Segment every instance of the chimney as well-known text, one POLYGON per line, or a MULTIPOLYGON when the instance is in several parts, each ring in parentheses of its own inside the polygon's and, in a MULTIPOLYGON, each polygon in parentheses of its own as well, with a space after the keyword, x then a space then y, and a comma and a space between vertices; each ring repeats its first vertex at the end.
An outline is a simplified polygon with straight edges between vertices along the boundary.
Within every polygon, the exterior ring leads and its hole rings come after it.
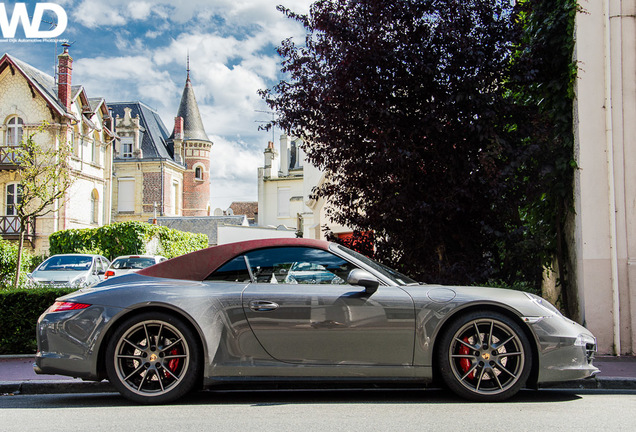
POLYGON ((273 159, 275 158, 273 142, 269 140, 268 145, 269 146, 265 149, 264 154, 264 167, 267 172, 266 176, 269 177, 269 169, 271 169, 273 159))
POLYGON ((181 117, 175 117, 174 134, 174 138, 177 139, 183 140, 184 136, 183 135, 184 119, 181 117))
POLYGON ((290 148, 290 143, 289 136, 281 133, 280 140, 280 164, 279 171, 280 169, 281 176, 285 177, 289 175, 290 148))
POLYGON ((67 111, 70 111, 72 91, 71 87, 72 67, 73 60, 68 52, 69 44, 65 43, 61 45, 64 47, 63 53, 58 56, 58 98, 65 107, 67 111))

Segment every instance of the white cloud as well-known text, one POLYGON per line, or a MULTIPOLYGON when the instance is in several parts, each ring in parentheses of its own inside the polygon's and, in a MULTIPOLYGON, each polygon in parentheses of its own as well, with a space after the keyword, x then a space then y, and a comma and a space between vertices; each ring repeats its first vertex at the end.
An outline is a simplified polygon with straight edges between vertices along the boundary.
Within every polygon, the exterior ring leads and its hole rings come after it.
POLYGON ((127 6, 131 18, 135 20, 144 20, 150 15, 151 11, 151 4, 147 2, 130 2, 127 6))
POLYGON ((211 152, 211 195, 212 207, 226 209, 234 201, 257 201, 257 169, 262 163, 262 150, 259 155, 251 149, 246 143, 240 140, 232 141, 213 134, 210 138, 214 143, 211 152))
MULTIPOLYGON (((73 10, 73 17, 82 24, 90 28, 99 27, 122 26, 133 20, 143 20, 152 15, 182 24, 191 21, 203 22, 215 16, 219 16, 230 26, 261 25, 274 28, 276 23, 285 20, 284 16, 276 10, 276 6, 286 1, 276 0, 178 0, 155 0, 151 3, 146 1, 112 0, 105 2, 101 0, 81 0, 73 10)), ((287 2, 286 6, 299 13, 306 13, 314 0, 295 0, 291 2, 287 2)))
POLYGON ((89 28, 92 28, 108 26, 120 26, 127 23, 127 19, 108 3, 98 0, 84 0, 73 10, 72 15, 75 21, 89 28))
POLYGON ((88 89, 90 97, 103 97, 111 101, 118 101, 141 100, 151 105, 156 104, 163 105, 170 104, 179 90, 168 72, 157 69, 149 57, 141 56, 107 58, 103 57, 92 58, 80 58, 74 62, 74 82, 80 83, 88 89))

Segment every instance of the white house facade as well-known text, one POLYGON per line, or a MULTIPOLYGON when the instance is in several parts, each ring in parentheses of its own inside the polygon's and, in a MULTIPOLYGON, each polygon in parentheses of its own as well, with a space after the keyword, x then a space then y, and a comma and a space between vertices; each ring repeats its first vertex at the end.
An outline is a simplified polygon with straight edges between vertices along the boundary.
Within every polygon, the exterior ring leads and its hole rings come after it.
POLYGON ((577 14, 575 56, 579 66, 579 75, 576 83, 575 118, 575 155, 578 166, 575 176, 575 206, 573 267, 579 296, 580 312, 579 319, 598 337, 598 345, 600 353, 633 354, 636 349, 636 96, 636 0, 585 0, 580 2, 585 12, 577 14))

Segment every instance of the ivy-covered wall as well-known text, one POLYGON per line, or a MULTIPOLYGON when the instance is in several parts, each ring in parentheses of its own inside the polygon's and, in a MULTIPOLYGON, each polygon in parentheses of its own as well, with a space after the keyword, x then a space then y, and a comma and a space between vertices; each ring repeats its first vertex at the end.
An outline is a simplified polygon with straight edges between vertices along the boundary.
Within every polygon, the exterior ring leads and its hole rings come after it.
POLYGON ((53 233, 50 237, 50 254, 75 253, 96 253, 101 254, 111 259, 121 255, 145 254, 156 255, 162 255, 168 258, 172 258, 207 247, 208 243, 207 235, 179 231, 162 226, 154 225, 142 222, 120 222, 97 228, 83 229, 70 229, 53 233))

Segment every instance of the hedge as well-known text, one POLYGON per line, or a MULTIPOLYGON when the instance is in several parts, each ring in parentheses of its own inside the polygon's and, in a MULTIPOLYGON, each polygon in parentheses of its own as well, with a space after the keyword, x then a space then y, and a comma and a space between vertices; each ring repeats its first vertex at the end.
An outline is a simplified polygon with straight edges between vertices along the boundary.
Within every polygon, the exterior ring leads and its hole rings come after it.
POLYGON ((56 298, 75 291, 75 288, 37 288, 33 289, 12 289, 0 290, 0 333, 0 355, 11 354, 33 354, 37 351, 36 338, 36 327, 38 318, 47 308, 53 304, 56 298))
POLYGON ((71 229, 55 232, 49 237, 50 255, 66 253, 95 253, 103 255, 110 259, 123 255, 145 254, 154 255, 162 255, 168 258, 172 258, 207 247, 208 239, 206 235, 179 231, 162 226, 141 222, 120 222, 97 228, 77 229, 71 229))

